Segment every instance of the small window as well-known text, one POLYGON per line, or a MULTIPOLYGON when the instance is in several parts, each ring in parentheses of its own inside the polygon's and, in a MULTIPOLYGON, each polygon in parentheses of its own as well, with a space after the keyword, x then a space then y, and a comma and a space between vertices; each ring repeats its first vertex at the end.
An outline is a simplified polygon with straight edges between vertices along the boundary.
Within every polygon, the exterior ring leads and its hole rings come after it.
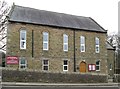
POLYGON ((68 51, 68 35, 64 34, 63 37, 63 51, 68 51))
POLYGON ((100 71, 100 61, 96 61, 96 71, 100 71))
POLYGON ((68 60, 64 60, 63 63, 63 71, 68 71, 68 60))
POLYGON ((20 58, 19 64, 19 68, 22 69, 26 69, 27 67, 27 60, 24 59, 26 58, 20 58))
POLYGON ((49 61, 47 60, 43 60, 43 69, 44 71, 48 71, 49 69, 49 61))
POLYGON ((81 52, 85 52, 85 38, 86 37, 82 36, 80 38, 80 50, 81 52))
POLYGON ((99 38, 96 37, 95 40, 96 45, 95 43, 95 49, 96 53, 99 53, 100 49, 99 48, 99 38))
POLYGON ((48 50, 48 43, 49 45, 48 41, 49 43, 49 37, 48 39, 49 35, 47 32, 43 32, 43 50, 48 50))
POLYGON ((112 64, 110 64, 110 70, 112 70, 112 64))
POLYGON ((21 30, 20 33, 20 49, 26 49, 26 30, 21 30))

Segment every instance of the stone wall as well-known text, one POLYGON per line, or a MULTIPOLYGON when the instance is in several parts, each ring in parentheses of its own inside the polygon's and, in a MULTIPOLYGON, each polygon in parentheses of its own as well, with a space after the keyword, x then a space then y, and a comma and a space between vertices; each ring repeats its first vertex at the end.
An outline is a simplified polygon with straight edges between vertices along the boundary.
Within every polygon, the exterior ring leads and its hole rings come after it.
MULTIPOLYGON (((8 26, 8 30, 7 49, 7 56, 12 56, 25 57, 28 62, 28 69, 38 70, 42 70, 42 65, 41 61, 44 59, 46 59, 50 60, 50 64, 49 71, 52 72, 63 72, 63 67, 62 67, 64 58, 65 59, 68 59, 69 63, 69 72, 73 72, 74 68, 74 62, 73 64, 74 56, 74 52, 73 29, 62 28, 46 26, 36 25, 28 24, 14 23, 10 23, 8 26), (25 50, 20 50, 19 43, 20 45, 20 30, 21 28, 25 28, 27 32, 27 49, 25 50), (43 40, 42 33, 44 32, 48 32, 49 34, 49 50, 47 51, 43 51, 43 47, 42 38, 43 40), (63 49, 63 34, 67 34, 69 39, 69 43, 68 52, 64 52, 63 49), (34 57, 32 57, 32 29, 34 32, 34 57)), ((77 73, 78 71, 79 73, 79 66, 82 61, 85 61, 87 65, 86 69, 87 71, 85 72, 89 72, 88 69, 88 64, 95 64, 97 60, 100 60, 101 64, 101 69, 99 72, 93 71, 96 73, 102 73, 107 74, 107 51, 105 42, 106 40, 106 33, 92 32, 80 30, 76 30, 75 35, 75 44, 76 64, 76 68, 78 67, 77 73), (86 51, 82 53, 80 51, 80 36, 85 36, 86 40, 86 51), (100 41, 100 53, 95 53, 95 37, 99 37, 100 41)), ((18 65, 7 65, 7 67, 13 67, 11 66, 18 68, 18 65)))
POLYGON ((108 49, 108 74, 111 76, 113 76, 115 71, 114 68, 115 70, 115 50, 112 50, 108 49), (110 69, 110 64, 112 64, 112 69, 110 69))
POLYGON ((107 75, 97 75, 87 74, 71 73, 50 73, 44 72, 46 73, 35 71, 29 72, 31 71, 26 71, 10 70, 5 70, 5 68, 2 72, 2 81, 5 82, 33 82, 42 83, 40 82, 45 83, 107 83, 107 75))

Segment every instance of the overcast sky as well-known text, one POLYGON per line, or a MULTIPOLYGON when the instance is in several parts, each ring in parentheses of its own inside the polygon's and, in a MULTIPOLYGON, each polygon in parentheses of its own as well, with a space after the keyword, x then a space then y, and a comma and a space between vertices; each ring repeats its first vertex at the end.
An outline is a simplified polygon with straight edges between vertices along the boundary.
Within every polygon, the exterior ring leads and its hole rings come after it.
POLYGON ((42 10, 52 11, 57 12, 70 14, 75 15, 89 17, 91 17, 101 25, 104 29, 108 30, 109 35, 110 34, 113 33, 117 33, 118 31, 118 4, 119 0, 4 0, 11 4, 12 3, 14 2, 17 6, 18 5, 23 6, 30 7, 42 10))

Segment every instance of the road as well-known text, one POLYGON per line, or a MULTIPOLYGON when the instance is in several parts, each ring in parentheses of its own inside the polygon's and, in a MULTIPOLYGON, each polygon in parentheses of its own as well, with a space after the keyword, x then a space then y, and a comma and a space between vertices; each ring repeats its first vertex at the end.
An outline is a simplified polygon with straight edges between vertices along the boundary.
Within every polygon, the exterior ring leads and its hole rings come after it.
POLYGON ((115 87, 113 86, 105 86, 97 87, 99 86, 96 87, 92 86, 88 87, 90 86, 86 87, 88 86, 71 86, 73 87, 65 86, 5 86, 1 89, 119 89, 116 85, 115 87))

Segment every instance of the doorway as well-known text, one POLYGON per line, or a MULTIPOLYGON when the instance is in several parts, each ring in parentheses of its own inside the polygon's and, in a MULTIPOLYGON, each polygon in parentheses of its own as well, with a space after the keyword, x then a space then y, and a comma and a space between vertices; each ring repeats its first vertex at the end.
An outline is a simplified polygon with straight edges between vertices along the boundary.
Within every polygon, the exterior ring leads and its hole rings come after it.
POLYGON ((83 61, 81 62, 79 68, 80 66, 80 71, 81 73, 85 73, 86 71, 86 63, 83 61))

